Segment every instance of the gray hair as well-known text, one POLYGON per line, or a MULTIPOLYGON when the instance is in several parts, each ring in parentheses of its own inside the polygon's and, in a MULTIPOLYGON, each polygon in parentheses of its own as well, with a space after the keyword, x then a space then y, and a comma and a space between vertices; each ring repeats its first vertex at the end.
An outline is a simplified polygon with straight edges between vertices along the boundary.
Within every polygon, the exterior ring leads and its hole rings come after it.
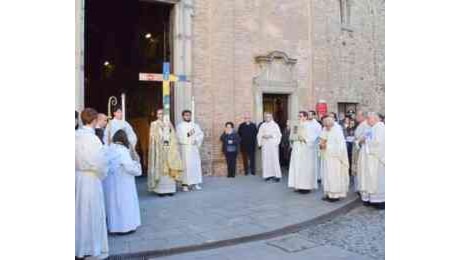
POLYGON ((325 126, 329 125, 332 126, 335 124, 335 120, 331 117, 329 117, 329 116, 325 118, 323 123, 324 123, 325 126))
POLYGON ((374 112, 368 112, 366 116, 368 119, 369 117, 376 118, 378 120, 380 119, 378 113, 374 112))
POLYGON ((358 110, 356 113, 356 115, 359 115, 360 114, 364 117, 368 116, 367 115, 367 113, 366 112, 362 110, 358 110))

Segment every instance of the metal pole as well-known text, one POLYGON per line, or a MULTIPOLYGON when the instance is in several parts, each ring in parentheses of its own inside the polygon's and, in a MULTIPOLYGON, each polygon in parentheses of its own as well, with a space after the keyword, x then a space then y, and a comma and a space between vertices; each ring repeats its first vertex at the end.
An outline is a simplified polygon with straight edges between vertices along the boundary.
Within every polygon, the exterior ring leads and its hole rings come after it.
POLYGON ((123 93, 121 94, 122 110, 122 116, 124 121, 126 121, 126 95, 127 94, 123 93))

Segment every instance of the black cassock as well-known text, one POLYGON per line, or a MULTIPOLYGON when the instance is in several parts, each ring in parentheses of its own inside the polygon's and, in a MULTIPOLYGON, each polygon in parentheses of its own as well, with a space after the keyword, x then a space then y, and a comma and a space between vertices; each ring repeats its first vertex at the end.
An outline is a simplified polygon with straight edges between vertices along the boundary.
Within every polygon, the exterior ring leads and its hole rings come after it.
POLYGON ((240 124, 238 129, 238 133, 241 138, 241 142, 240 144, 243 160, 244 169, 246 176, 249 171, 248 162, 249 161, 251 172, 255 176, 255 153, 257 141, 257 135, 258 129, 256 125, 252 122, 248 124, 245 122, 240 124))
POLYGON ((103 145, 104 143, 103 139, 104 135, 104 129, 102 128, 96 128, 95 130, 95 134, 98 136, 102 143, 103 145))

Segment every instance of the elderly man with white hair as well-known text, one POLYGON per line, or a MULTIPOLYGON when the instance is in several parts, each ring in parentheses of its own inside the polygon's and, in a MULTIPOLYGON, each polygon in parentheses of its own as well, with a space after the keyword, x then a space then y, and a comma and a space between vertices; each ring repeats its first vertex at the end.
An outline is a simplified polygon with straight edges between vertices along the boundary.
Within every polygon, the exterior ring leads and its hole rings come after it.
POLYGON ((327 117, 324 121, 324 128, 320 137, 320 145, 322 160, 322 181, 324 192, 324 200, 331 202, 337 201, 341 198, 345 198, 347 195, 349 184, 349 165, 347 151, 344 136, 341 128, 336 125, 333 118, 327 117))
POLYGON ((385 125, 380 121, 377 113, 372 112, 367 114, 367 123, 370 127, 364 136, 359 140, 359 144, 362 146, 364 158, 363 163, 359 164, 358 167, 362 167, 363 169, 358 188, 361 194, 361 198, 364 202, 378 209, 385 209, 385 125))
POLYGON ((278 125, 273 119, 272 113, 264 113, 265 121, 261 125, 258 132, 257 137, 258 145, 262 147, 262 174, 263 178, 267 181, 272 180, 275 182, 279 182, 282 176, 281 173, 281 169, 279 159, 279 146, 281 139, 282 135, 280 129, 278 125))

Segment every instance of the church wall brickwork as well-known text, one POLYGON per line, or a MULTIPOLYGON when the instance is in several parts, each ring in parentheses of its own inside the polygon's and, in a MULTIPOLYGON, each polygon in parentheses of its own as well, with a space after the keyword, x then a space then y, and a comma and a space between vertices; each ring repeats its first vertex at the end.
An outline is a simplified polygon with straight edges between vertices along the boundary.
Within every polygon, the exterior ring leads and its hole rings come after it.
POLYGON ((326 100, 331 110, 336 111, 338 102, 357 102, 365 109, 384 112, 384 0, 350 0, 350 22, 344 26, 341 21, 339 0, 236 0, 232 1, 194 0, 192 53, 193 77, 193 91, 195 99, 196 119, 206 135, 201 151, 204 174, 226 175, 225 162, 219 139, 226 121, 240 122, 243 112, 251 113, 255 110, 253 84, 253 79, 258 72, 254 57, 278 50, 287 53, 290 58, 298 59, 294 69, 299 89, 299 108, 311 110, 319 99, 326 100))

